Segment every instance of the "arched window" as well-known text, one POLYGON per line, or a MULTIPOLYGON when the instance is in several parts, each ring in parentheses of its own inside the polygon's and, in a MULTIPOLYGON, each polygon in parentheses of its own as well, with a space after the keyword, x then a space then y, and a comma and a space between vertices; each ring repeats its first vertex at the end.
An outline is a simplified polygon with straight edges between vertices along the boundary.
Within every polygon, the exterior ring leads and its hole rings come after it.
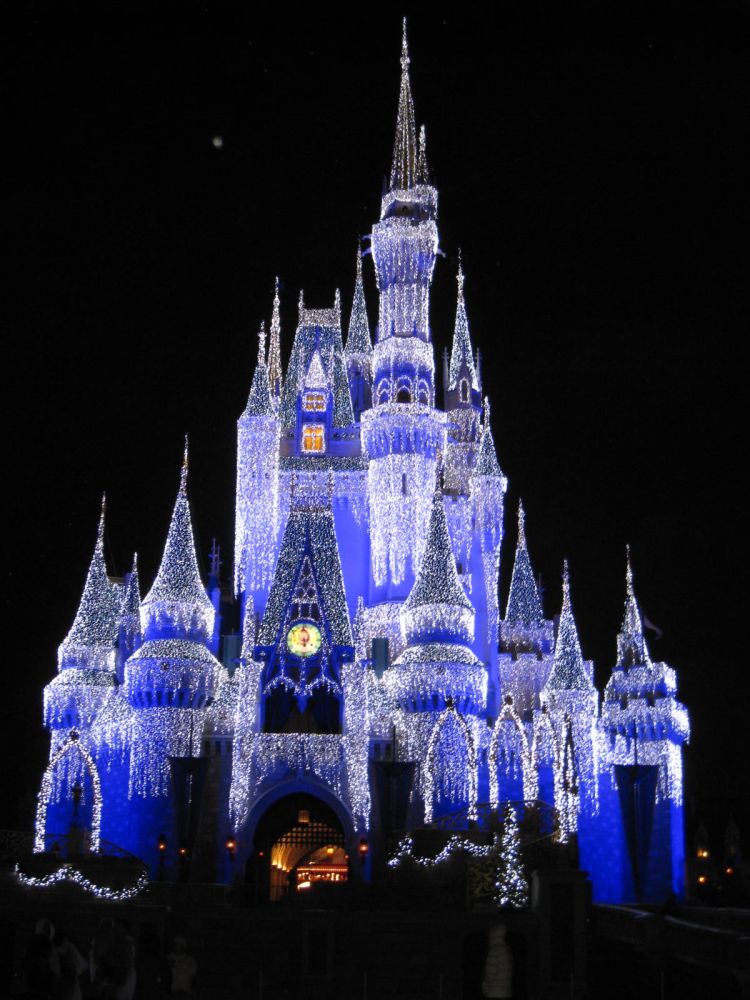
POLYGON ((460 396, 461 402, 465 403, 469 402, 469 384, 466 379, 462 379, 460 383, 460 396))
POLYGON ((397 403, 411 403, 412 400, 410 391, 406 388, 399 388, 397 396, 397 403))

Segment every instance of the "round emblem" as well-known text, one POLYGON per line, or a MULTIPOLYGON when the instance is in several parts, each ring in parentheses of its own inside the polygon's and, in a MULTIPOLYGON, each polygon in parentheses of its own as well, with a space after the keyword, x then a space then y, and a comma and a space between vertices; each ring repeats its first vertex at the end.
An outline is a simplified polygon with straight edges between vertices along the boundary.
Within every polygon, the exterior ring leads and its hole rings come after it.
POLYGON ((315 654, 319 650, 321 643, 321 637, 319 629, 314 624, 302 623, 294 626, 289 630, 287 637, 287 643, 289 651, 294 655, 306 657, 315 654))

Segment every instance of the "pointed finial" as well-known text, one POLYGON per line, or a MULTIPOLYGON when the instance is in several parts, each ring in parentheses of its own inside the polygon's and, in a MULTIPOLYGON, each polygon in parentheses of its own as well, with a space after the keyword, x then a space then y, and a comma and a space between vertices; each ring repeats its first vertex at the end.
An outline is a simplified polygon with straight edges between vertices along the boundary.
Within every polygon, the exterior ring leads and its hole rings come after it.
POLYGON ((402 42, 401 65, 404 72, 410 64, 410 60, 408 48, 407 27, 407 20, 405 16, 403 19, 402 42))
POLYGON ((626 544, 626 580, 627 594, 628 598, 634 598, 634 588, 630 549, 630 545, 626 544))
POLYGON ((340 313, 341 309, 341 298, 340 289, 336 288, 335 292, 334 307, 336 311, 340 313))
POLYGON ((570 578, 568 560, 564 558, 563 569, 563 574, 562 578, 563 582, 563 602, 569 602, 570 598, 570 578))
POLYGON ((485 395, 484 400, 484 409, 483 413, 484 423, 484 427, 485 429, 489 428, 490 424, 490 404, 489 397, 485 395))
POLYGON ((265 322, 261 321, 258 334, 258 364, 264 363, 265 359, 265 345, 266 337, 265 322))
POLYGON ((188 436, 186 433, 184 440, 184 444, 183 459, 181 469, 179 494, 186 494, 189 460, 189 447, 188 436))
POLYGON ((362 258, 361 241, 358 236, 357 243, 356 268, 356 276, 358 280, 362 278, 362 258))
POLYGON ((304 301, 304 293, 303 289, 300 289, 299 299, 298 304, 298 306, 300 310, 304 309, 305 304, 304 301))
POLYGON ((102 545, 103 543, 105 525, 106 507, 106 492, 103 491, 100 508, 100 514, 97 532, 97 545, 102 545))
POLYGON ((465 277, 463 270, 461 250, 459 247, 458 254, 458 268, 457 275, 458 295, 459 299, 463 299, 463 293, 465 277))
POLYGON ((519 498, 518 513, 518 548, 527 548, 525 530, 525 512, 522 500, 519 498))

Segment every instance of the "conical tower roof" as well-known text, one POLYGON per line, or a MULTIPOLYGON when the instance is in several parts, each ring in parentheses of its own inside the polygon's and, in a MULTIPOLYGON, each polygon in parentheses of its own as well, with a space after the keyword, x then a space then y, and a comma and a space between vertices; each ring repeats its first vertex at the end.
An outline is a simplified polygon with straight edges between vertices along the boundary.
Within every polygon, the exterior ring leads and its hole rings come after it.
POLYGON ((162 560, 155 580, 148 594, 142 602, 142 619, 146 632, 146 619, 153 616, 162 621, 166 618, 182 629, 199 629, 209 636, 212 632, 215 612, 201 579, 195 547, 190 508, 187 492, 188 454, 186 445, 178 492, 170 524, 162 560))
POLYGON ((405 610, 413 610, 419 607, 441 605, 472 610, 473 606, 467 596, 459 579, 454 558, 443 502, 441 490, 438 485, 434 493, 426 543, 424 553, 414 586, 404 604, 405 610))
POLYGON ((479 391, 479 384, 474 362, 464 298, 464 274, 460 262, 457 277, 458 290, 456 315, 449 371, 449 390, 456 390, 462 373, 468 374, 471 387, 474 391, 479 391))
POLYGON ((402 70, 394 150, 390 181, 390 189, 411 189, 416 181, 417 163, 418 155, 414 109, 408 68, 410 63, 406 27, 406 18, 403 19, 403 29, 401 63, 402 70))
POLYGON ((280 342, 281 329, 280 314, 279 279, 277 275, 275 282, 275 287, 268 353, 268 360, 267 364, 269 385, 272 398, 278 401, 281 394, 283 381, 280 342))
POLYGON ((651 660, 644 636, 641 612, 634 593, 633 576, 630 558, 629 546, 627 552, 626 583, 626 596, 623 621, 617 641, 618 658, 617 662, 618 666, 625 668, 638 665, 651 665, 651 660))
POLYGON ((124 589, 124 593, 120 612, 123 617, 138 617, 140 611, 141 601, 137 559, 137 553, 134 553, 132 568, 124 589))
POLYGON ((545 687, 545 691, 588 691, 592 689, 592 683, 586 673, 576 625, 571 606, 569 573, 566 559, 564 564, 563 581, 563 601, 554 655, 553 667, 545 687))
POLYGON ((530 561, 525 534, 525 514, 522 502, 519 501, 518 516, 518 538, 509 594, 506 608, 505 621, 509 624, 528 627, 537 626, 545 619, 540 598, 530 561))
POLYGON ((476 463, 473 470, 473 476, 477 477, 504 478, 503 474, 498 462, 494 440, 490 425, 490 415, 489 400, 485 397, 484 406, 484 426, 476 463))
POLYGON ((114 667, 114 642, 116 635, 122 598, 122 587, 111 582, 108 578, 104 554, 105 501, 103 498, 94 550, 87 574, 78 610, 71 628, 58 650, 58 669, 70 667, 109 669, 114 667))
POLYGON ((345 354, 348 357, 359 355, 371 355, 373 350, 371 341, 362 276, 362 259, 361 248, 358 244, 356 263, 356 276, 353 302, 346 343, 345 354))
POLYGON ((247 404, 243 416, 275 416, 276 409, 270 388, 268 370, 266 365, 264 348, 265 342, 265 327, 262 322, 258 335, 259 339, 258 355, 247 404))

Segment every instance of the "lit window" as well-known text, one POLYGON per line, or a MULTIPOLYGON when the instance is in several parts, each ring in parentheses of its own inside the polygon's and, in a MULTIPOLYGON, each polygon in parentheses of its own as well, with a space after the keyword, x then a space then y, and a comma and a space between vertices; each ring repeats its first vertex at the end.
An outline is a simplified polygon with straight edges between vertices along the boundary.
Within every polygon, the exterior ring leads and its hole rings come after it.
POLYGON ((326 399, 324 393, 312 392, 306 392, 303 397, 303 410, 310 412, 320 412, 326 410, 326 399))
POLYGON ((304 424, 302 438, 302 451, 306 453, 322 453, 325 449, 325 432, 324 425, 320 424, 304 424))

